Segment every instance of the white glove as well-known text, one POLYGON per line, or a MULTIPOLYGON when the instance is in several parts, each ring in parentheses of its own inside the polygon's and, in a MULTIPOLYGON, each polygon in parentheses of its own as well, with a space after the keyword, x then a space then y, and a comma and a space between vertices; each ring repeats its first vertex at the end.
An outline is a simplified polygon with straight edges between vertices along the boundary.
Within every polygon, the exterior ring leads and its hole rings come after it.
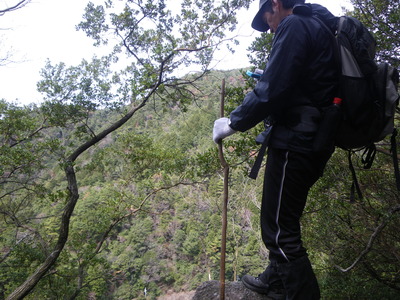
POLYGON ((213 135, 213 140, 216 144, 217 143, 221 140, 235 133, 236 131, 234 130, 229 126, 230 122, 229 118, 225 117, 218 119, 214 122, 213 135))

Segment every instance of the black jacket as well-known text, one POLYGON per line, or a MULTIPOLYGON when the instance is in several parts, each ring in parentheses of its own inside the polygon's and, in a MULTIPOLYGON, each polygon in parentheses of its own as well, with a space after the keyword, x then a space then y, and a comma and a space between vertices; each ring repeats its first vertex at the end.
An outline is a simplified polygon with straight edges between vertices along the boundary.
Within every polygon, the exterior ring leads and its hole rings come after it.
MULTIPOLYGON (((280 23, 275 34, 269 60, 262 76, 253 91, 247 94, 242 104, 230 114, 231 126, 234 130, 245 131, 253 127, 268 117, 273 119, 275 123, 270 140, 270 146, 277 148, 303 152, 312 151, 312 142, 321 117, 318 108, 326 106, 332 102, 335 92, 338 79, 338 70, 335 58, 334 48, 332 44, 332 38, 324 27, 313 17, 302 14, 296 14, 296 9, 294 14, 288 16, 280 23)), ((313 7, 316 11, 333 19, 336 18, 325 8, 318 5, 313 7)))

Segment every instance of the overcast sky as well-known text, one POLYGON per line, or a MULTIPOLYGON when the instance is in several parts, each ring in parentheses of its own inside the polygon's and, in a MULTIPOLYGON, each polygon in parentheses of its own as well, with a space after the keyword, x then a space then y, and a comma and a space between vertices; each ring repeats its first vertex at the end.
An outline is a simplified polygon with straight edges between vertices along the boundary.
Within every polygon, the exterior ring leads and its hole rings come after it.
MULTIPOLYGON (((0 16, 0 57, 4 57, 4 53, 9 52, 13 54, 12 60, 16 62, 0 67, 0 97, 10 101, 16 100, 21 103, 40 102, 41 96, 36 90, 36 83, 40 78, 39 71, 44 65, 47 58, 53 63, 64 62, 68 65, 79 64, 82 58, 90 59, 96 53, 99 57, 103 54, 101 50, 92 46, 92 41, 81 31, 76 31, 75 27, 81 20, 85 6, 90 1, 82 0, 32 0, 28 5, 16 11, 0 16)), ((240 25, 239 23, 240 47, 234 48, 238 51, 234 54, 225 54, 221 53, 219 58, 224 60, 218 64, 218 69, 225 69, 244 68, 249 66, 246 54, 246 50, 249 44, 259 34, 251 29, 250 24, 253 17, 257 11, 259 1, 255 0, 252 4, 249 11, 244 11, 239 15, 240 25)), ((315 0, 306 2, 318 3, 324 5, 336 15, 341 15, 343 6, 350 7, 349 0, 315 0)), ((0 0, 0 9, 12 6, 20 0, 0 0)), ((96 4, 103 4, 105 0, 90 0, 96 4)))

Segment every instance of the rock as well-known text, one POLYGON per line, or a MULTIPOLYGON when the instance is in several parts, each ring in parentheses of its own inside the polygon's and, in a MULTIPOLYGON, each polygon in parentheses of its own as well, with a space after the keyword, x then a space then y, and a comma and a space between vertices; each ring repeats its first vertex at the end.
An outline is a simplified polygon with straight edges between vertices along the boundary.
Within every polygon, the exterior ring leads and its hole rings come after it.
MULTIPOLYGON (((234 282, 225 282, 225 300, 270 300, 273 299, 268 296, 256 293, 248 289, 243 286, 242 282, 238 281, 234 282)), ((196 290, 192 300, 219 300, 219 290, 220 288, 219 281, 208 281, 201 284, 196 290)))

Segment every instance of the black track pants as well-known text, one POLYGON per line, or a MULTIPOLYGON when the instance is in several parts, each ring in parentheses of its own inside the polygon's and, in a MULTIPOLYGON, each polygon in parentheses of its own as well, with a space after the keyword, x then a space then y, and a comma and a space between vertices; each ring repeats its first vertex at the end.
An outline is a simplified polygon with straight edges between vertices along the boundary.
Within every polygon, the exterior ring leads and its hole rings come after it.
POLYGON ((322 174, 331 153, 314 153, 306 154, 285 150, 270 148, 269 147, 265 174, 261 212, 261 227, 263 240, 270 253, 270 260, 280 262, 289 262, 306 255, 306 249, 302 246, 300 227, 300 218, 303 212, 309 190, 322 174))
POLYGON ((269 148, 265 176, 261 212, 261 227, 263 240, 270 253, 271 266, 278 266, 273 272, 264 272, 264 281, 272 284, 272 280, 279 283, 279 277, 287 293, 287 299, 304 300, 302 299, 312 300, 320 298, 319 287, 305 249, 302 244, 300 226, 300 218, 303 212, 309 190, 322 174, 331 153, 321 153, 305 154, 284 150, 269 148))

